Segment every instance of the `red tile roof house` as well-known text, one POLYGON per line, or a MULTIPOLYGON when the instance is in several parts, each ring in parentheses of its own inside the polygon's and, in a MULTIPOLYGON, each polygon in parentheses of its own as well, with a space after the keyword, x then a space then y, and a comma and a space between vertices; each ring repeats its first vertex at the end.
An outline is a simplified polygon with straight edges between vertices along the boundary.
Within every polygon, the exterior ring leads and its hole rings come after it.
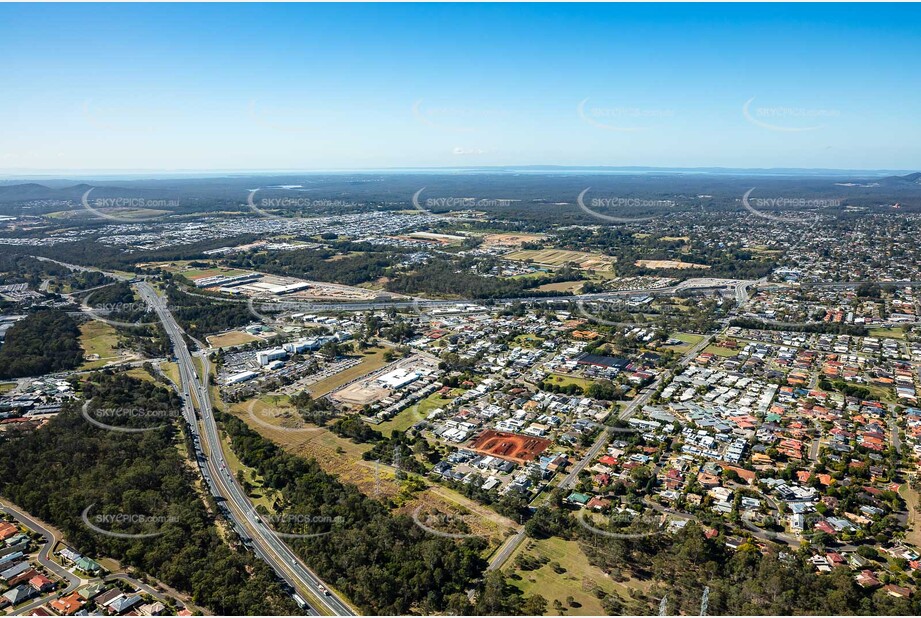
POLYGON ((861 586, 867 588, 880 586, 881 582, 877 578, 874 572, 870 570, 862 570, 855 578, 856 583, 861 586))
POLYGON ((0 522, 0 541, 4 541, 9 538, 19 533, 18 527, 14 525, 7 522, 0 522))
POLYGON ((33 568, 29 568, 28 570, 18 575, 7 580, 6 585, 9 587, 14 587, 20 584, 26 583, 35 576, 39 574, 37 570, 33 568))
POLYGON ((72 615, 81 609, 86 602, 81 598, 77 592, 74 593, 62 598, 51 601, 50 606, 57 612, 62 615, 72 615))
POLYGON ((611 501, 607 499, 600 498, 594 495, 588 502, 586 505, 587 508, 598 511, 603 511, 610 507, 611 501))
POLYGON ((29 580, 29 585, 41 592, 45 592, 54 588, 54 582, 42 574, 37 574, 29 580))
POLYGON ((721 486, 719 477, 705 472, 700 472, 697 478, 702 487, 708 489, 721 486))
POLYGON ((822 520, 815 525, 815 529, 830 535, 835 536, 837 533, 835 529, 826 521, 822 520))
POLYGON ((745 482, 750 485, 754 484, 756 480, 756 475, 753 471, 723 463, 718 463, 723 470, 730 470, 734 472, 745 482))
POLYGON ((899 586, 892 584, 890 584, 886 586, 885 585, 884 590, 891 596, 899 598, 910 598, 912 590, 906 587, 899 586))

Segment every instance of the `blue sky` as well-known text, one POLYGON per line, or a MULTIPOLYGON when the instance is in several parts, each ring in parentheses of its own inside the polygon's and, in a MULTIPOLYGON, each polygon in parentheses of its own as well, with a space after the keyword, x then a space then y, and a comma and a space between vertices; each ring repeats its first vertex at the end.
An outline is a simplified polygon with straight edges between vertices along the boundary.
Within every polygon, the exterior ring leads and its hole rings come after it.
POLYGON ((555 5, 419 5, 221 5, 16 5, 0 4, 0 112, 5 120, 0 136, 0 170, 251 170, 539 165, 786 167, 872 169, 921 169, 921 28, 921 7, 902 5, 555 5))

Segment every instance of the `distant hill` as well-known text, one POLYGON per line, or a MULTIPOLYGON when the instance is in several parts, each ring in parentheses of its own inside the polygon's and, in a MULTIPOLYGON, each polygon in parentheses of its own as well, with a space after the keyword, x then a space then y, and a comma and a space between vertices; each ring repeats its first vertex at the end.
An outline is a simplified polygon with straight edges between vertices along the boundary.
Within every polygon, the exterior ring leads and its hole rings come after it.
POLYGON ((31 199, 51 199, 51 195, 58 192, 43 185, 36 183, 21 184, 5 186, 0 186, 0 201, 17 201, 31 199))
POLYGON ((905 185, 907 183, 918 185, 921 185, 921 172, 916 172, 901 176, 890 176, 881 180, 882 183, 893 186, 905 185))
POLYGON ((57 199, 64 199, 79 200, 84 193, 93 186, 84 183, 62 188, 53 188, 37 183, 26 183, 0 186, 0 202, 14 202, 30 200, 57 199))

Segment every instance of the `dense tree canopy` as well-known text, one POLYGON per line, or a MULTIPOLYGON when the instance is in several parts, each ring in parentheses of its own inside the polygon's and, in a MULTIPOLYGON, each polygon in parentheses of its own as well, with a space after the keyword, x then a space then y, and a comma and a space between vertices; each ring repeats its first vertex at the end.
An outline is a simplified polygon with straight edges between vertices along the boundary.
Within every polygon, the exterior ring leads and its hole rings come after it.
POLYGON ((80 365, 83 359, 83 351, 79 342, 80 331, 74 319, 64 312, 56 310, 44 310, 30 314, 25 318, 17 322, 7 331, 5 340, 0 349, 0 378, 35 376, 57 371, 72 369, 80 365))
MULTIPOLYGON (((219 614, 294 614, 297 608, 283 591, 268 566, 245 551, 235 551, 223 542, 211 514, 193 487, 195 471, 180 456, 176 441, 181 439, 175 422, 152 422, 148 415, 126 413, 104 418, 108 425, 159 427, 142 433, 124 433, 95 427, 84 419, 75 403, 38 431, 0 438, 0 494, 63 531, 68 544, 91 557, 110 556, 150 574, 173 587, 191 594, 196 602, 219 614), (81 518, 84 509, 92 505, 92 515, 143 516, 150 519, 140 524, 98 523, 99 528, 126 533, 159 533, 151 538, 119 539, 92 531, 81 518)), ((98 416, 101 409, 176 411, 180 403, 171 391, 122 375, 93 374, 94 382, 84 388, 98 416)))

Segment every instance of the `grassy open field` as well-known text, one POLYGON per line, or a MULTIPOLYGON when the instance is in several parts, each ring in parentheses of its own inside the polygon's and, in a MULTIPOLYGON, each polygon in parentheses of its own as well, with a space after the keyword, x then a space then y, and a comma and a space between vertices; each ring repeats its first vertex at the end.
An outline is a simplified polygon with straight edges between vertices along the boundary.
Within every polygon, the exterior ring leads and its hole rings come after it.
POLYGON ((118 335, 114 327, 101 321, 91 320, 80 325, 80 344, 84 351, 85 357, 89 358, 92 355, 98 355, 98 360, 87 360, 80 369, 95 369, 103 366, 110 362, 119 358, 117 350, 118 335))
POLYGON ((753 253, 753 254, 761 256, 771 256, 780 255, 784 252, 777 249, 772 249, 765 246, 754 246, 747 249, 753 253))
POLYGON ((254 506, 264 506, 270 513, 274 512, 273 505, 275 501, 277 492, 269 488, 265 488, 263 478, 253 469, 242 463, 231 447, 229 438, 222 432, 221 438, 222 446, 229 469, 236 478, 241 470, 244 480, 251 485, 248 494, 252 500, 254 506))
POLYGON ((165 362, 160 365, 162 370, 165 374, 172 382, 178 386, 180 385, 180 379, 178 365, 173 362, 165 362))
MULTIPOLYGON (((129 219, 144 219, 156 217, 169 213, 170 211, 165 210, 142 208, 103 208, 98 210, 111 215, 129 219)), ((57 211, 42 216, 53 219, 68 219, 77 218, 90 215, 83 207, 72 210, 64 211, 57 211)))
POLYGON ((704 352, 713 354, 717 356, 726 357, 731 357, 736 355, 739 351, 732 349, 723 347, 715 345, 711 345, 705 348, 704 352))
POLYGON ((417 404, 406 409, 401 412, 396 416, 389 420, 374 426, 374 428, 389 437, 394 431, 403 432, 419 421, 424 420, 431 411, 437 408, 445 406, 464 390, 460 389, 454 389, 449 397, 443 397, 437 393, 434 393, 417 404))
POLYGON ((521 250, 506 254, 506 258, 514 260, 524 261, 529 260, 536 264, 541 264, 549 266, 562 266, 570 262, 575 263, 581 268, 599 270, 613 270, 614 258, 597 253, 590 253, 557 249, 545 249, 541 250, 521 250))
POLYGON ((543 344, 545 340, 542 338, 532 334, 522 334, 517 336, 514 340, 515 345, 527 348, 537 347, 543 344))
POLYGON ((243 420, 253 429, 295 455, 316 459, 327 473, 338 475, 343 481, 355 484, 366 493, 375 489, 374 463, 364 461, 361 456, 371 445, 357 444, 348 439, 340 438, 325 428, 320 428, 303 421, 286 399, 280 398, 277 405, 270 395, 230 405, 229 411, 243 420))
POLYGON ((154 263, 148 264, 151 266, 156 266, 173 273, 180 274, 187 278, 194 279, 218 275, 222 275, 231 276, 245 274, 252 271, 240 270, 222 266, 202 267, 189 267, 191 261, 185 260, 180 261, 154 263))
POLYGON ((539 291, 554 291, 576 293, 581 290, 584 283, 584 281, 565 281, 561 282, 551 283, 541 285, 536 288, 539 291))
POLYGON ((676 339, 683 341, 692 345, 695 345, 704 339, 704 335, 695 334, 691 333, 686 333, 681 332, 670 335, 676 339))
POLYGON ((156 382, 152 375, 142 368, 138 367, 134 367, 125 372, 128 376, 141 380, 151 382, 156 382))
POLYGON ((873 384, 864 384, 860 385, 866 388, 870 391, 873 398, 883 402, 892 403, 896 403, 894 388, 885 386, 873 384))
POLYGON ((586 389, 592 384, 592 380, 585 379, 577 376, 573 376, 556 374, 550 374, 546 381, 563 386, 567 386, 571 384, 574 384, 586 389))
POLYGON ((599 599, 594 592, 597 588, 608 594, 618 594, 624 598, 628 597, 628 587, 643 587, 642 582, 629 582, 622 584, 615 582, 599 568, 592 566, 576 542, 553 537, 546 539, 528 539, 510 557, 504 570, 511 577, 510 583, 521 590, 526 595, 541 594, 548 602, 546 615, 562 615, 554 607, 554 601, 559 601, 563 606, 565 615, 591 615, 602 616, 606 614, 599 599), (523 553, 546 560, 546 564, 537 569, 528 571, 515 567, 517 557, 523 553), (562 571, 559 575, 550 563, 557 563, 562 571), (575 604, 569 605, 566 599, 571 596, 575 604))
POLYGON ((884 328, 886 327, 881 327, 877 328, 872 328, 868 330, 869 336, 882 338, 903 339, 905 338, 905 332, 904 328, 898 327, 884 328))
POLYGON ((260 339, 244 331, 232 331, 206 337, 207 344, 213 348, 222 348, 245 344, 250 342, 259 340, 260 339))
POLYGON ((921 513, 917 509, 921 500, 917 491, 913 490, 908 483, 903 483, 899 489, 899 494, 906 502, 908 514, 908 529, 906 533, 906 541, 917 547, 921 546, 921 513))
POLYGON ((383 357, 387 348, 369 348, 361 353, 364 357, 361 363, 349 368, 342 372, 324 379, 309 386, 308 390, 314 398, 323 396, 335 390, 349 382, 379 369, 387 364, 383 357))
POLYGON ((396 512, 416 517, 433 530, 456 533, 462 530, 464 534, 477 535, 487 540, 488 544, 481 555, 485 558, 503 543, 509 534, 517 530, 518 526, 512 521, 489 508, 463 496, 454 490, 435 484, 431 484, 427 487, 408 496, 405 492, 399 497, 406 499, 396 512), (463 528, 452 526, 448 528, 443 527, 443 522, 462 522, 463 528), (424 516, 428 514, 438 514, 437 518, 429 519, 424 516))
POLYGON ((498 233, 494 234, 488 234, 483 237, 483 244, 485 247, 504 246, 509 247, 520 246, 524 243, 534 242, 542 240, 547 237, 542 234, 510 233, 498 233))
MULTIPOLYGON (((268 395, 231 405, 229 411, 243 420, 253 429, 291 453, 306 458, 314 458, 325 471, 336 476, 343 482, 355 485, 364 494, 372 498, 393 500, 398 511, 411 516, 420 506, 427 512, 436 511, 463 520, 473 533, 484 535, 491 543, 484 551, 484 556, 501 543, 510 531, 517 526, 513 522, 449 489, 417 477, 412 481, 396 479, 396 469, 387 465, 363 460, 362 456, 370 447, 337 436, 327 429, 314 426, 301 420, 285 398, 279 398, 277 405, 272 396, 268 395)), ((230 462, 234 472, 242 466, 237 462, 230 462)))
POLYGON ((201 358, 197 357, 193 357, 193 364, 195 368, 198 379, 204 384, 208 383, 206 378, 203 364, 201 358))
POLYGON ((670 350, 679 353, 685 353, 702 340, 705 336, 695 334, 679 332, 677 333, 673 333, 669 336, 685 343, 679 345, 665 346, 664 349, 670 350))
POLYGON ((5 393, 10 391, 17 386, 17 382, 5 382, 0 384, 0 393, 5 393))

